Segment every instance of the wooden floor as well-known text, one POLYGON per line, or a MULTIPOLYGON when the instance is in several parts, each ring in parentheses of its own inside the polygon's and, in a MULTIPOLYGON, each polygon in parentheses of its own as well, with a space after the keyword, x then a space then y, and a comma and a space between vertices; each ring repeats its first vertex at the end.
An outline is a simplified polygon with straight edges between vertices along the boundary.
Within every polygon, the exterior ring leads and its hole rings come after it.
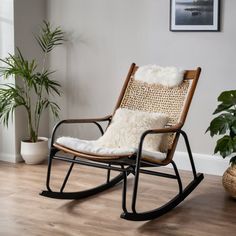
MULTIPOLYGON (((73 201, 49 199, 39 195, 40 191, 45 188, 46 164, 33 166, 22 164, 9 164, 0 162, 0 236, 68 236, 81 236, 86 235, 90 236, 135 235, 163 235, 168 236, 168 235, 225 236, 236 236, 236 202, 228 197, 224 192, 221 185, 221 178, 216 176, 206 176, 202 183, 182 204, 166 215, 154 220, 145 222, 132 222, 121 219, 119 216, 121 212, 121 185, 117 185, 111 190, 97 196, 82 200, 73 201)), ((140 209, 147 209, 162 203, 176 193, 176 189, 174 180, 168 180, 163 178, 143 176, 140 188, 140 197, 138 205, 140 209)), ((104 172, 100 170, 79 167, 70 179, 72 183, 68 188, 74 188, 79 187, 80 189, 90 187, 104 179, 104 172)), ((57 171, 54 173, 58 176, 54 178, 55 186, 59 186, 60 179, 67 167, 65 164, 56 164, 57 171)), ((182 172, 181 174, 187 182, 191 176, 189 172, 182 172)), ((132 187, 132 177, 129 181, 129 186, 132 187)))

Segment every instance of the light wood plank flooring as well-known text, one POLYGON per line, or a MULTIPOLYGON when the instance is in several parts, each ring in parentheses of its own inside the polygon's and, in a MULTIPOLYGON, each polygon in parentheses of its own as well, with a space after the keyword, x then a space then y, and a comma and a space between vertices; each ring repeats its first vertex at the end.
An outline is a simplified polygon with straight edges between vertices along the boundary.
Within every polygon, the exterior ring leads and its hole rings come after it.
MULTIPOLYGON (((119 216, 121 212, 121 185, 117 185, 111 190, 97 196, 81 200, 74 201, 50 199, 40 196, 39 192, 45 188, 46 164, 33 166, 22 164, 11 164, 0 162, 0 236, 79 236, 88 236, 137 235, 161 235, 168 236, 172 235, 221 236, 236 236, 236 201, 228 197, 225 193, 221 185, 221 177, 207 175, 201 184, 183 203, 166 215, 154 220, 145 222, 132 222, 121 219, 119 216)), ((142 176, 140 188, 139 209, 149 209, 163 203, 176 193, 175 181, 152 176, 153 177, 142 176)), ((70 179, 71 184, 69 184, 68 189, 74 189, 79 187, 81 189, 89 187, 103 181, 105 177, 104 170, 100 170, 86 167, 77 167, 70 179)), ((55 187, 59 186, 61 178, 68 167, 66 164, 56 164, 54 167, 56 176, 53 180, 55 183, 55 187)), ((181 174, 187 182, 191 176, 189 172, 181 172, 181 174)), ((130 189, 132 185, 132 177, 128 180, 130 189)))

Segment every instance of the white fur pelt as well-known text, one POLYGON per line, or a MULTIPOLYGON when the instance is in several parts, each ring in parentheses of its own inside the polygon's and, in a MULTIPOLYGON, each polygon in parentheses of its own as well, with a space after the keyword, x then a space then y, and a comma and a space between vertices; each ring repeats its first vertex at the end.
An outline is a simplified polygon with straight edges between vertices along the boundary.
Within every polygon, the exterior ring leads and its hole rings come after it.
MULTIPOLYGON (((119 108, 113 117, 112 122, 108 128, 103 136, 95 142, 100 146, 111 148, 138 148, 139 143, 142 133, 147 130, 153 129, 164 128, 168 121, 168 116, 164 114, 130 110, 123 108, 119 108)), ((159 150, 159 148, 162 136, 159 134, 157 135, 148 135, 145 139, 143 148, 148 151, 155 151, 159 150)))
POLYGON ((56 143, 73 150, 90 154, 97 154, 105 156, 116 155, 127 155, 131 154, 135 152, 135 149, 133 148, 127 148, 123 149, 119 148, 112 148, 104 147, 100 145, 98 145, 97 140, 84 140, 76 138, 70 137, 59 137, 56 141, 56 143))
POLYGON ((149 84, 158 84, 171 88, 175 87, 181 84, 183 80, 184 73, 185 71, 175 67, 163 67, 156 65, 147 65, 139 67, 134 76, 134 79, 137 80, 148 83, 149 84))

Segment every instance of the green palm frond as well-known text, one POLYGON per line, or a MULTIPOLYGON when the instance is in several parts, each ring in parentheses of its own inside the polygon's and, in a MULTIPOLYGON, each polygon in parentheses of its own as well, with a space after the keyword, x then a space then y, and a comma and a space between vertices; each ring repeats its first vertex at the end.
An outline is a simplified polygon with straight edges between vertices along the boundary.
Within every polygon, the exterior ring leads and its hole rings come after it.
POLYGON ((21 78, 30 88, 33 84, 34 80, 32 79, 36 70, 37 66, 35 60, 33 60, 30 62, 24 59, 24 58, 20 50, 18 48, 17 51, 18 54, 16 55, 9 54, 9 57, 8 57, 4 59, 0 59, 0 60, 5 66, 0 67, 0 75, 6 78, 11 77, 9 76, 21 77, 21 78))
POLYGON ((54 117, 57 118, 59 117, 59 111, 60 109, 58 105, 54 102, 53 102, 46 98, 42 99, 38 104, 37 109, 37 113, 40 114, 43 112, 41 111, 47 108, 49 108, 51 111, 54 117))
POLYGON ((6 84, 0 88, 0 119, 4 125, 8 126, 10 116, 14 115, 13 114, 13 112, 16 107, 23 106, 26 108, 28 108, 27 102, 26 101, 24 97, 24 90, 21 88, 17 86, 10 84, 6 84))
POLYGON ((57 119, 59 116, 60 107, 54 102, 50 101, 48 101, 48 105, 54 117, 57 119))
POLYGON ((60 45, 63 43, 64 39, 64 32, 59 28, 61 27, 55 27, 57 28, 53 29, 50 23, 46 21, 44 21, 44 24, 42 28, 42 34, 35 37, 39 45, 43 51, 43 52, 47 53, 51 51, 54 47, 55 46, 60 45))

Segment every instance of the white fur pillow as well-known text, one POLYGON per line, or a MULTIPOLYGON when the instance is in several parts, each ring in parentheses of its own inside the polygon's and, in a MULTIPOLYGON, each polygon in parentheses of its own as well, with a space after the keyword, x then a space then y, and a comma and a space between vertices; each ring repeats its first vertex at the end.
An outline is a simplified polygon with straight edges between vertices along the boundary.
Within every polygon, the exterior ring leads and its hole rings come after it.
MULTIPOLYGON (((167 124, 168 120, 167 115, 160 113, 154 113, 138 111, 129 110, 124 108, 120 108, 116 110, 116 111, 113 117, 112 122, 108 128, 103 136, 96 141, 97 144, 104 147, 113 148, 138 148, 140 138, 143 132, 150 129, 154 129, 163 128, 167 124)), ((148 151, 158 151, 161 140, 161 134, 151 134, 146 136, 143 148, 148 151)))
POLYGON ((167 87, 172 88, 181 84, 183 80, 184 73, 185 71, 175 67, 163 67, 156 65, 145 65, 147 66, 143 66, 139 67, 134 76, 134 79, 137 80, 151 84, 159 84, 167 87))

